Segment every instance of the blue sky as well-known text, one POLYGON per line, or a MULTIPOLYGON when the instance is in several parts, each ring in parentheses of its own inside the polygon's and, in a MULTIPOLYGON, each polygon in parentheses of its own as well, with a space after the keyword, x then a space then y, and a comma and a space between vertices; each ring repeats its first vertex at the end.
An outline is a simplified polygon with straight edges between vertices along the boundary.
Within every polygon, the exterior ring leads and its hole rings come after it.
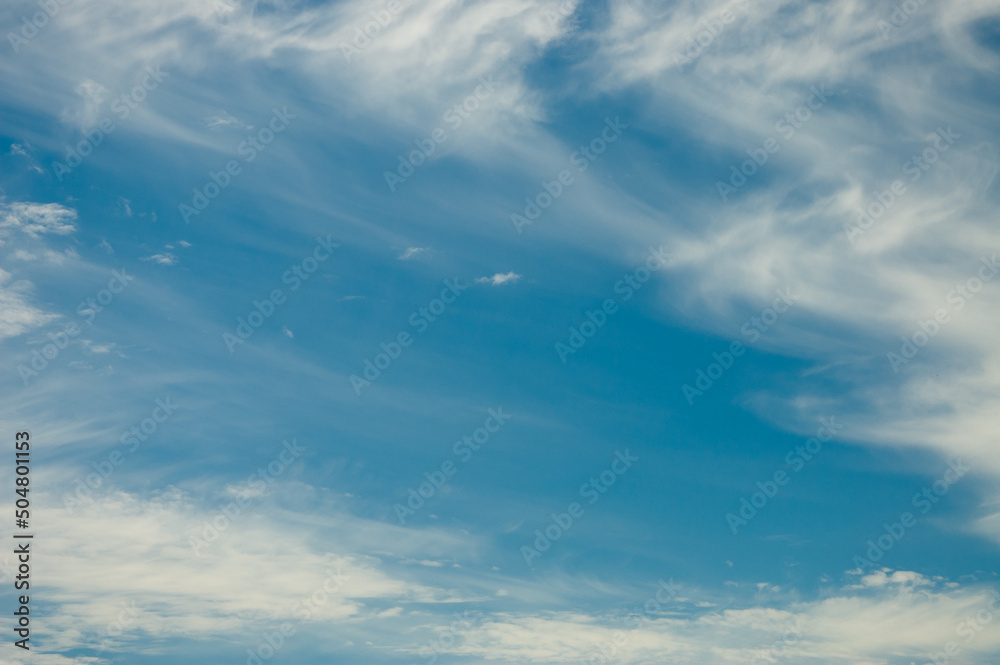
MULTIPOLYGON (((28 428, 33 436, 33 649, 3 648, 0 664, 213 663, 643 663, 996 664, 1000 647, 998 394, 997 138, 1000 5, 990 0, 903 3, 700 0, 340 2, 112 2, 10 3, 1 9, 0 81, 0 328, 3 437, 28 428)), ((14 604, 7 554, 1 595, 14 604)))

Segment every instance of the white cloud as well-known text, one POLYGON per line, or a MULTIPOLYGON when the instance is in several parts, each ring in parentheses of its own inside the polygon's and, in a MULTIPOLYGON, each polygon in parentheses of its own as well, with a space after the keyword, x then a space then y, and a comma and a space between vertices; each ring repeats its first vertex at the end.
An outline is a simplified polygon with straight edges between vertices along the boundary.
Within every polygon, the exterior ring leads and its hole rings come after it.
MULTIPOLYGON (((609 26, 594 34, 598 93, 632 85, 652 98, 642 131, 667 135, 677 130, 661 118, 690 121, 690 141, 744 158, 746 150, 774 132, 774 121, 797 106, 810 85, 830 82, 835 98, 765 168, 775 175, 773 189, 747 188, 729 202, 660 197, 688 208, 703 225, 677 223, 627 195, 589 187, 583 193, 597 202, 585 222, 599 233, 566 232, 577 243, 590 242, 593 253, 614 252, 618 243, 644 242, 656 233, 677 235, 670 278, 682 275, 685 292, 668 293, 670 311, 682 311, 685 323, 726 336, 739 309, 760 310, 773 290, 791 284, 802 296, 797 318, 785 320, 763 340, 763 349, 806 357, 848 383, 847 400, 811 393, 802 385, 790 394, 761 393, 750 405, 763 413, 847 412, 853 438, 897 445, 923 445, 985 461, 980 472, 1000 475, 996 416, 1000 401, 1000 352, 994 347, 1000 312, 996 282, 983 290, 903 375, 890 382, 844 368, 844 356, 881 362, 896 340, 934 312, 953 283, 968 276, 984 248, 1000 246, 994 222, 997 162, 984 126, 995 113, 953 90, 949 77, 922 72, 921 63, 884 62, 894 45, 927 37, 926 23, 945 26, 940 46, 948 59, 995 69, 996 57, 969 45, 968 24, 996 3, 945 1, 925 8, 909 29, 885 43, 875 26, 877 11, 856 1, 817 3, 762 0, 748 8, 722 1, 673 3, 667 12, 654 2, 615 0, 609 3, 609 26), (929 172, 855 248, 845 242, 842 226, 875 187, 898 174, 901 158, 883 139, 884 126, 856 120, 859 105, 872 106, 906 146, 916 148, 937 123, 953 119, 967 142, 956 146, 948 168, 929 172), (728 7, 743 13, 681 73, 670 56, 688 45, 704 18, 728 7), (921 364, 930 353, 938 354, 934 372, 921 364)), ((280 52, 318 82, 315 97, 342 95, 354 112, 366 108, 392 124, 428 128, 440 119, 439 101, 466 95, 469 79, 513 64, 515 72, 543 46, 568 34, 568 21, 549 25, 545 13, 562 3, 492 0, 458 5, 440 0, 411 6, 352 63, 346 63, 338 46, 369 18, 370 5, 354 2, 317 6, 298 15, 278 10, 255 17, 238 7, 221 23, 204 2, 95 4, 84 1, 73 18, 76 34, 49 57, 61 67, 79 62, 125 81, 129 63, 91 57, 89 35, 108 35, 116 53, 141 53, 145 60, 165 59, 194 71, 222 51, 238 62, 280 52), (206 36, 189 47, 166 28, 195 20, 206 36)), ((79 523, 58 519, 68 532, 50 560, 59 600, 68 609, 53 625, 97 625, 117 590, 133 586, 155 606, 140 628, 150 635, 205 635, 198 620, 221 632, 244 629, 247 613, 269 614, 287 594, 308 591, 307 571, 318 574, 324 556, 298 539, 287 554, 267 548, 284 531, 249 521, 227 533, 205 560, 191 561, 175 534, 209 515, 178 495, 144 500, 125 495, 110 497, 83 522, 92 529, 109 515, 139 535, 133 542, 96 543, 79 523), (275 583, 245 584, 262 570, 279 570, 275 583)), ((961 616, 981 610, 985 595, 978 591, 915 593, 932 585, 916 573, 880 571, 860 578, 859 590, 833 590, 828 598, 779 610, 728 610, 679 619, 659 619, 630 634, 622 662, 747 662, 799 617, 806 631, 789 655, 805 663, 885 662, 904 653, 915 660, 945 645, 961 616)), ((453 648, 460 657, 565 663, 612 636, 616 626, 606 617, 524 612, 492 616, 453 648)), ((17 289, 0 289, 0 337, 13 336, 49 320, 17 289)), ((492 101, 498 110, 486 119, 542 117, 541 104, 515 73, 492 101)), ((349 552, 341 556, 372 576, 376 596, 394 604, 408 595, 372 561, 349 552)), ((0 226, 22 228, 30 235, 71 233, 75 216, 29 222, 3 208, 0 226)), ((79 90, 84 105, 65 117, 84 125, 95 116, 106 88, 90 82, 79 90)), ((363 597, 332 604, 328 619, 364 618, 363 597)), ((976 526, 1000 540, 1000 510, 994 496, 976 526)), ((988 654, 998 648, 997 620, 975 639, 975 653, 988 654)), ((164 120, 157 130, 193 142, 205 140, 164 120)), ((476 280, 495 287, 521 278, 512 272, 476 280)), ((143 259, 173 266, 173 254, 156 254, 143 259)), ((409 248, 398 258, 408 259, 427 248, 409 248)), ((488 148, 475 146, 481 160, 493 157, 488 148)), ((54 106, 46 99, 24 103, 54 106)))
POLYGON ((400 260, 407 260, 421 253, 428 251, 429 248, 415 247, 410 247, 405 250, 398 258, 400 260))
MULTIPOLYGON (((65 102, 67 89, 73 88, 81 101, 65 110, 64 119, 84 127, 95 122, 110 89, 115 95, 132 89, 150 61, 177 75, 215 66, 223 57, 235 62, 268 60, 280 52, 281 58, 310 82, 313 98, 346 103, 345 112, 373 114, 394 128, 430 127, 441 122, 442 100, 460 101, 474 91, 479 76, 506 76, 485 107, 475 114, 479 128, 500 126, 511 118, 537 118, 543 112, 521 76, 522 67, 538 58, 541 49, 567 34, 572 24, 559 10, 567 0, 474 0, 461 4, 448 0, 403 4, 403 10, 376 35, 357 57, 345 58, 344 45, 354 41, 355 31, 371 21, 372 4, 361 1, 312 4, 271 2, 267 11, 256 11, 250 3, 237 3, 222 16, 208 3, 184 0, 163 6, 117 1, 76 0, 73 20, 47 26, 45 56, 37 56, 31 70, 5 69, 12 91, 35 90, 28 80, 42 72, 53 80, 45 95, 25 94, 15 102, 44 109, 65 102), (96 33, 105 36, 98 43, 88 37, 96 33)), ((166 91, 145 107, 143 130, 177 141, 228 151, 231 147, 156 111, 168 95, 166 91)), ((219 110, 218 97, 199 100, 198 116, 210 127, 247 126, 228 112, 219 110)), ((247 95, 261 94, 270 99, 270 92, 248 90, 247 95)), ((140 120, 130 121, 130 129, 139 129, 140 120)), ((449 148, 460 146, 457 137, 449 148)))
POLYGON ((108 89, 102 85, 90 79, 86 79, 73 89, 80 98, 79 103, 74 107, 65 107, 61 114, 61 121, 75 125, 82 130, 87 130, 92 128, 98 123, 101 106, 108 94, 108 89))
MULTIPOLYGON (((45 638, 55 652, 74 648, 103 629, 120 611, 121 603, 134 603, 139 610, 134 625, 110 642, 111 651, 133 652, 149 643, 177 637, 205 639, 224 634, 233 639, 255 639, 263 627, 300 619, 295 603, 308 598, 332 572, 339 571, 347 581, 317 607, 310 621, 323 635, 316 647, 379 634, 392 651, 417 656, 422 640, 388 640, 401 632, 432 635, 454 620, 454 602, 492 597, 502 604, 512 597, 496 590, 501 577, 483 581, 480 594, 455 593, 471 579, 462 568, 440 565, 440 552, 464 558, 472 556, 466 535, 398 528, 327 508, 319 519, 311 507, 302 513, 275 507, 315 491, 290 480, 272 485, 269 492, 246 492, 229 486, 218 504, 197 505, 188 494, 172 488, 148 497, 111 490, 98 492, 68 510, 49 505, 38 534, 50 545, 37 553, 37 569, 46 571, 46 597, 51 606, 45 638), (242 507, 222 520, 222 506, 240 497, 242 507), (93 539, 94 529, 110 522, 117 526, 93 539), (195 555, 190 538, 203 538, 206 544, 195 555), (435 575, 435 586, 413 575, 435 575), (389 572, 393 560, 404 566, 389 572)), ((1000 613, 1000 602, 981 586, 956 587, 909 571, 882 570, 862 578, 878 581, 861 587, 827 588, 816 601, 787 603, 783 609, 752 607, 713 610, 702 592, 692 588, 648 611, 640 598, 635 605, 644 620, 637 626, 619 614, 553 611, 519 600, 515 610, 483 606, 456 639, 441 645, 441 651, 461 658, 509 662, 576 663, 615 643, 615 661, 627 665, 668 660, 684 665, 747 663, 784 638, 788 661, 833 665, 883 662, 892 657, 918 659, 944 648, 964 620, 980 611, 1000 613)), ((969 662, 1000 649, 1000 616, 960 645, 969 662)), ((9 553, 2 563, 9 572, 12 562, 9 553)), ((506 578, 503 588, 521 584, 506 578)), ((39 496, 41 506, 53 497, 39 496)))
POLYGON ((118 198, 117 206, 121 213, 122 214, 127 217, 133 217, 133 211, 131 207, 131 202, 127 199, 123 197, 118 198))
POLYGON ((28 295, 31 285, 27 282, 17 282, 6 284, 11 278, 10 273, 0 269, 0 340, 20 335, 30 331, 58 318, 56 315, 46 313, 29 303, 28 295))
POLYGON ((169 252, 155 254, 141 258, 140 260, 152 262, 161 265, 171 266, 177 264, 177 257, 169 252))
MULTIPOLYGON (((510 662, 577 663, 610 652, 615 662, 639 664, 668 661, 679 665, 728 664, 734 665, 778 659, 827 665, 854 665, 858 663, 883 663, 897 657, 925 662, 929 653, 939 653, 956 637, 956 628, 979 610, 1000 612, 1000 595, 995 598, 982 588, 914 593, 911 587, 884 588, 878 595, 859 595, 836 591, 823 600, 790 604, 787 609, 753 608, 695 612, 680 619, 648 615, 640 628, 619 618, 589 616, 583 613, 513 614, 487 617, 462 635, 461 643, 447 651, 457 656, 510 662)), ((1000 625, 992 621, 970 641, 958 640, 965 659, 986 658, 1000 648, 1000 625)))
POLYGON ((488 283, 494 286, 498 286, 514 282, 520 279, 522 276, 511 271, 507 273, 497 273, 490 277, 481 277, 476 279, 476 283, 488 283))
MULTIPOLYGON (((675 252, 665 276, 665 308, 678 313, 677 322, 727 337, 735 324, 766 308, 776 289, 791 287, 802 297, 792 313, 760 338, 761 350, 802 358, 813 365, 808 375, 829 379, 833 384, 802 382, 791 388, 761 387, 743 404, 784 427, 794 413, 802 423, 833 412, 852 422, 847 439, 872 445, 919 446, 974 462, 977 473, 1000 478, 1000 438, 994 425, 1000 406, 1000 352, 993 332, 1000 327, 1000 279, 991 279, 961 311, 951 310, 947 297, 955 286, 975 277, 983 258, 989 261, 1000 244, 996 224, 998 156, 993 103, 970 87, 952 88, 952 76, 975 76, 1000 67, 1000 56, 976 38, 981 22, 996 16, 996 1, 926 3, 887 39, 876 26, 892 9, 846 0, 824 3, 765 0, 744 4, 731 0, 683 1, 666 8, 647 0, 616 0, 610 4, 607 29, 597 33, 598 53, 587 65, 601 91, 614 93, 629 88, 648 96, 648 103, 632 110, 646 130, 668 135, 679 128, 707 154, 723 155, 716 170, 694 194, 649 178, 657 200, 671 199, 687 218, 704 220, 696 226, 661 217, 659 233, 670 232, 675 252), (949 323, 897 374, 886 355, 900 352, 901 339, 944 307, 952 311, 949 323), (724 182, 767 137, 779 137, 780 146, 738 192, 723 201, 716 193, 716 180, 724 182), (851 244, 844 228, 897 178, 908 188, 866 233, 851 244), (934 145, 934 131, 951 127, 958 138, 917 181, 902 172, 905 163, 934 145), (784 138, 775 124, 804 104, 814 85, 829 89, 829 99, 789 138, 784 138), (736 17, 696 51, 695 61, 680 67, 672 56, 694 45, 705 24, 726 9, 736 17), (897 58, 901 48, 921 54, 916 60, 897 58)), ((638 244, 650 237, 644 202, 627 197, 625 203, 596 212, 586 234, 595 253, 624 240, 638 244)), ((985 487, 979 515, 964 528, 979 530, 1000 543, 1000 493, 985 487)), ((558 240, 576 241, 583 235, 578 228, 558 240)))
POLYGON ((99 344, 95 344, 90 340, 84 339, 82 342, 87 350, 91 353, 98 354, 106 354, 111 353, 114 349, 117 343, 99 344))
POLYGON ((77 258, 79 254, 71 247, 59 252, 48 249, 35 250, 39 253, 34 253, 30 251, 21 249, 15 250, 12 255, 14 259, 25 262, 32 262, 41 259, 49 263, 57 265, 65 263, 67 259, 77 258))
POLYGON ((109 665, 112 661, 106 658, 90 656, 82 656, 70 657, 55 653, 49 653, 33 650, 30 657, 23 659, 16 654, 9 656, 9 659, 0 660, 3 665, 109 665))
MULTIPOLYGON (((38 570, 47 570, 47 601, 59 609, 48 616, 46 641, 55 651, 78 648, 87 636, 97 633, 118 613, 121 603, 135 602, 140 610, 135 625, 113 641, 113 650, 130 650, 150 640, 178 637, 205 639, 224 635, 254 639, 254 631, 277 622, 300 620, 295 602, 308 599, 331 573, 339 570, 348 581, 313 611, 312 621, 330 625, 360 620, 375 614, 369 604, 384 599, 395 605, 449 605, 464 598, 452 590, 429 587, 417 580, 392 577, 381 560, 364 552, 376 549, 413 553, 468 549, 450 535, 421 534, 348 516, 327 514, 322 528, 311 515, 278 512, 263 494, 229 489, 219 505, 200 508, 185 493, 173 488, 146 498, 118 491, 102 492, 71 507, 73 512, 52 506, 38 534, 52 546, 37 555, 38 570), (216 520, 222 505, 235 501, 238 494, 243 507, 224 522, 216 520), (100 538, 91 537, 98 524, 114 523, 117 527, 100 538), (367 542, 376 537, 381 547, 363 546, 358 553, 358 541, 367 542), (191 544, 193 538, 208 538, 196 554, 191 544), (221 526, 214 536, 205 531, 213 520, 221 526)), ((301 495, 302 487, 282 487, 284 500, 301 495)), ((11 561, 9 555, 3 560, 9 571, 11 561)))
POLYGON ((41 235, 46 234, 66 235, 76 231, 77 212, 73 209, 54 203, 45 204, 26 202, 17 202, 9 204, 0 204, 0 228, 11 228, 20 230, 33 238, 37 238, 41 235))

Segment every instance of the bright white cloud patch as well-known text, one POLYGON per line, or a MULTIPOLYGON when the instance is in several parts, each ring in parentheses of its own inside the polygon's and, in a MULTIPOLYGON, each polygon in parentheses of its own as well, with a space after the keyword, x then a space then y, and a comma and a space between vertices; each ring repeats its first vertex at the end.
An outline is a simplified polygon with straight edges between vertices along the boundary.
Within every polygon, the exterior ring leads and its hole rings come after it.
POLYGON ((495 286, 500 286, 505 284, 512 283, 520 279, 522 276, 511 271, 506 273, 497 273, 490 277, 481 277, 476 279, 477 283, 486 283, 495 286))
POLYGON ((48 234, 61 235, 67 235, 76 231, 77 212, 73 209, 54 203, 43 204, 39 203, 16 202, 9 204, 0 204, 0 228, 7 228, 19 230, 33 238, 48 234))

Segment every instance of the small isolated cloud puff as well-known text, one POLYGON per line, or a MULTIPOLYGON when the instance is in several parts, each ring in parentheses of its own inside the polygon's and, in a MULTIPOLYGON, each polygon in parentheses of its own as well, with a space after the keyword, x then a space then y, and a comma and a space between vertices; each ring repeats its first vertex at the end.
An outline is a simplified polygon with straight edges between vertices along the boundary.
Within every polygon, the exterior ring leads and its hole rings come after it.
POLYGON ((141 258, 142 261, 150 261, 162 265, 171 266, 177 264, 177 258, 173 254, 167 253, 160 253, 141 258))
POLYGON ((520 279, 522 276, 511 271, 507 273, 497 273, 490 277, 481 277, 476 279, 476 283, 488 283, 494 286, 498 286, 514 282, 520 279))
POLYGON ((403 252, 398 258, 400 260, 407 260, 423 252, 428 251, 429 248, 417 247, 410 247, 403 252))
POLYGON ((107 354, 112 352, 116 345, 116 343, 102 344, 95 344, 90 340, 82 340, 85 347, 90 353, 99 354, 107 354))
POLYGON ((0 204, 0 228, 14 228, 19 229, 31 237, 37 238, 42 234, 68 235, 76 230, 75 222, 77 215, 75 210, 56 203, 43 204, 30 202, 20 202, 7 205, 0 204))

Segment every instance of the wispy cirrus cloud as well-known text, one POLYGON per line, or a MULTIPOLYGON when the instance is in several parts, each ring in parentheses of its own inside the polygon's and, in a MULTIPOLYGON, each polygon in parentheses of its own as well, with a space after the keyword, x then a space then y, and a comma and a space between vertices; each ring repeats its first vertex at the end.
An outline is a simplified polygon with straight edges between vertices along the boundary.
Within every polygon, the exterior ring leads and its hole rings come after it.
POLYGON ((57 318, 55 314, 47 313, 30 302, 31 284, 23 282, 11 282, 12 277, 10 273, 0 269, 0 340, 18 336, 42 326, 57 318))
POLYGON ((143 257, 139 260, 155 263, 159 265, 171 266, 176 265, 178 260, 177 257, 169 252, 163 252, 143 257))
MULTIPOLYGON (((8 136, 32 138, 10 158, 59 156, 98 117, 118 118, 106 102, 133 87, 149 62, 162 63, 171 81, 116 130, 66 192, 87 199, 80 213, 56 203, 0 204, 0 226, 16 261, 0 274, 0 338, 20 336, 56 319, 44 301, 72 310, 107 284, 104 266, 86 266, 65 298, 29 264, 57 254, 37 246, 86 225, 86 245, 155 275, 106 307, 88 339, 74 342, 37 386, 10 392, 8 408, 45 428, 62 459, 88 454, 58 479, 67 488, 150 411, 134 396, 164 389, 187 393, 198 410, 179 437, 156 439, 73 517, 48 503, 46 566, 53 645, 70 654, 87 632, 102 629, 132 592, 144 607, 135 628, 114 643, 115 652, 167 659, 193 637, 219 660, 238 658, 315 587, 328 565, 342 565, 354 578, 307 627, 305 657, 409 661, 433 653, 465 662, 579 662, 610 648, 621 663, 759 663, 796 626, 780 657, 819 665, 922 662, 945 648, 962 620, 988 606, 995 571, 965 576, 963 556, 948 562, 956 582, 930 576, 944 558, 914 546, 904 569, 851 574, 841 583, 802 581, 803 557, 822 555, 806 535, 753 561, 760 540, 718 541, 702 513, 684 523, 679 509, 651 516, 638 505, 704 505, 747 473, 747 459, 725 472, 718 424, 752 412, 766 431, 747 444, 761 447, 824 412, 850 421, 847 449, 919 448, 975 461, 977 478, 927 532, 1000 537, 995 482, 1000 470, 995 423, 1000 385, 997 281, 984 282, 959 310, 950 303, 1000 244, 995 222, 998 156, 991 88, 998 58, 986 35, 995 1, 927 3, 888 39, 878 28, 886 3, 611 0, 606 6, 521 0, 408 3, 375 31, 372 3, 172 3, 76 0, 38 36, 31 57, 0 62, 12 109, 8 136), (644 476, 614 489, 533 579, 504 569, 511 533, 531 531, 530 514, 566 505, 543 493, 587 479, 587 453, 616 437, 632 445, 665 439, 645 422, 667 423, 691 449, 665 442, 644 476), (790 284, 801 299, 754 351, 753 382, 686 423, 672 412, 671 390, 692 329, 703 345, 726 339, 790 284), (307 467, 317 475, 276 484, 199 558, 182 537, 213 519, 233 478, 219 476, 258 444, 251 435, 271 426, 309 430, 325 447, 307 467), (423 525, 395 529, 385 507, 411 483, 435 482, 465 416, 498 395, 539 407, 519 432, 441 485, 423 525), (216 175, 275 104, 298 112, 296 123, 221 192, 179 271, 177 232, 170 214, 195 184, 216 175), (623 597, 642 608, 643 571, 669 562, 710 578, 632 630, 623 619, 623 597), (522 282, 522 273, 493 271, 509 259, 553 292, 530 308, 483 312, 490 288, 443 308, 441 279, 460 278, 499 289, 522 282), (442 126, 449 131, 404 191, 386 200, 380 173, 442 126), (547 373, 548 342, 582 319, 593 332, 585 360, 562 373, 547 373), (564 169, 573 177, 524 239, 511 234, 508 219, 526 195, 554 191, 564 169), (952 317, 898 374, 886 359, 944 306, 952 317), (300 240, 336 229, 352 250, 310 272, 300 240), (240 361, 219 355, 218 331, 235 329, 250 313, 264 321, 240 361), (856 242, 843 231, 899 177, 908 187, 856 242), (640 293, 635 285, 645 248, 669 240, 671 261, 640 293), (365 403, 341 392, 366 356, 384 377, 365 403), (949 127, 959 136, 915 181, 903 169, 949 127), (680 498, 647 479, 670 473, 676 457, 690 485, 680 498), (479 614, 453 641, 441 640, 455 612, 470 606, 479 614), (601 137, 606 117, 620 113, 629 129, 611 149, 601 137), (504 357, 470 382, 466 350, 504 357), (629 293, 629 301, 613 319, 597 308, 601 299, 629 293), (475 96, 478 77, 496 74, 499 84, 487 104, 475 96), (659 547, 653 534, 683 530, 675 549, 659 547), (719 199, 717 183, 746 180, 728 200, 719 199), (350 60, 344 54, 363 31, 375 32, 350 60), (654 383, 624 371, 637 364, 654 369, 654 383), (747 579, 780 591, 764 603, 747 579), (820 108, 808 104, 814 87, 830 92, 820 108), (703 470, 696 447, 721 453, 703 470), (88 361, 115 355, 115 365, 96 370, 88 361), (542 370, 539 390, 521 379, 542 370), (30 279, 51 289, 36 299, 30 279)), ((800 523, 853 522, 846 504, 819 507, 803 474, 800 523)), ((977 665, 1000 647, 994 621, 961 649, 977 665)), ((879 467, 872 486, 898 470, 868 459, 841 463, 879 467)), ((69 656, 35 654, 61 665, 69 656)))

